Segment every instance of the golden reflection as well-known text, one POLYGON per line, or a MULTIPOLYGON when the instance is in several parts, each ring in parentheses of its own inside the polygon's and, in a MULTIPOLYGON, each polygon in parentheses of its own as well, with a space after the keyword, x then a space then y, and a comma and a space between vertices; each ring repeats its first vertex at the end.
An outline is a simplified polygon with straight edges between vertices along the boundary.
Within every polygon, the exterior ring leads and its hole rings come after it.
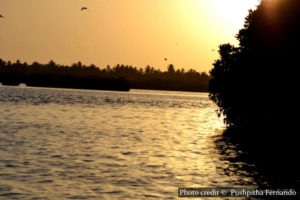
POLYGON ((19 87, 1 87, 1 101, 6 102, 0 112, 0 122, 5 124, 0 133, 1 157, 10 159, 0 159, 0 165, 5 167, 0 170, 1 177, 11 182, 0 182, 10 189, 12 194, 18 193, 27 197, 34 194, 41 199, 50 194, 54 199, 85 196, 94 199, 104 198, 115 199, 142 199, 149 194, 160 199, 172 199, 179 186, 193 187, 191 186, 205 187, 219 185, 225 186, 234 181, 238 186, 241 180, 248 181, 247 177, 232 174, 228 176, 220 171, 228 166, 228 162, 223 160, 215 146, 213 136, 218 135, 221 128, 222 120, 217 118, 215 111, 216 107, 208 98, 208 93, 196 93, 136 90, 128 93, 104 91, 93 91, 19 87), (27 193, 22 192, 25 184, 27 193), (21 93, 25 98, 19 99, 21 93), (46 191, 43 194, 37 191, 46 191))

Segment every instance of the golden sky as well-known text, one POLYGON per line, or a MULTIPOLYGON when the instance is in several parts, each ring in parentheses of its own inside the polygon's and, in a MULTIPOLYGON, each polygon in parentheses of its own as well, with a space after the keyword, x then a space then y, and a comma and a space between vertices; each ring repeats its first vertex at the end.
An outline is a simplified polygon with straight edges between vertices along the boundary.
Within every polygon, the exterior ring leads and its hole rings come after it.
POLYGON ((238 44, 234 36, 242 26, 249 9, 258 4, 258 0, 0 0, 0 14, 5 17, 0 19, 0 58, 13 61, 18 59, 30 63, 36 61, 47 64, 51 59, 60 64, 71 64, 78 61, 88 65, 95 64, 102 68, 107 65, 126 64, 144 68, 147 64, 165 71, 167 65, 171 63, 177 68, 194 69, 198 71, 210 71, 213 61, 218 58, 218 52, 211 49, 217 49, 220 44, 229 43, 238 44), (80 11, 81 7, 87 7, 88 11, 80 11), (164 60, 165 56, 168 60, 164 60))

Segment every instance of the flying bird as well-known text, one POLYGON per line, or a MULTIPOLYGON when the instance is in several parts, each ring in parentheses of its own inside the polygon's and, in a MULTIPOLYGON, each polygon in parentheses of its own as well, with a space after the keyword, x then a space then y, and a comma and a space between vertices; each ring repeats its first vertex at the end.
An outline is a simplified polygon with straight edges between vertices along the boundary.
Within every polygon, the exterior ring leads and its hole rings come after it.
POLYGON ((88 10, 88 8, 87 7, 83 7, 82 6, 81 11, 88 10))
POLYGON ((169 59, 165 58, 163 59, 166 61, 169 59))
POLYGON ((0 14, 0 18, 4 18, 3 15, 0 14))

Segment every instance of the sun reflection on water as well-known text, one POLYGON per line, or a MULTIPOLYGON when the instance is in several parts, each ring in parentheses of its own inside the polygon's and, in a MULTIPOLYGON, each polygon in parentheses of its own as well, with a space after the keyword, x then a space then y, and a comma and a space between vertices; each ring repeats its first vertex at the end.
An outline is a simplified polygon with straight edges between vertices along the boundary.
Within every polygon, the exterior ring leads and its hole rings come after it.
POLYGON ((215 105, 210 102, 206 93, 188 93, 141 91, 136 90, 128 93, 72 90, 60 90, 52 89, 1 87, 0 100, 2 108, 0 112, 0 181, 0 188, 7 188, 0 191, 0 195, 4 195, 8 192, 23 199, 40 198, 54 198, 121 199, 177 199, 177 187, 196 187, 253 185, 252 179, 243 174, 238 175, 230 171, 230 164, 216 147, 215 139, 219 136, 224 128, 222 120, 217 118, 215 105))

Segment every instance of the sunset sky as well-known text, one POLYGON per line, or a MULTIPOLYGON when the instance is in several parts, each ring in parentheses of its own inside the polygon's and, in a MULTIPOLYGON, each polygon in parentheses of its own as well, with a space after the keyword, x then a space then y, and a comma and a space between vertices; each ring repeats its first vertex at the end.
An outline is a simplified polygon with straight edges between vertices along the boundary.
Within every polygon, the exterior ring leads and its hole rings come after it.
POLYGON ((36 61, 47 64, 51 59, 60 64, 71 64, 80 60, 85 65, 94 64, 102 68, 107 65, 126 64, 144 68, 147 64, 166 71, 166 66, 171 63, 177 68, 194 69, 208 72, 212 67, 213 61, 218 58, 217 49, 220 44, 229 43, 238 44, 234 36, 242 26, 249 9, 254 8, 258 4, 258 0, 0 0, 0 14, 5 17, 0 19, 0 58, 13 61, 18 59, 30 63, 36 61), (80 11, 81 7, 87 7, 88 11, 80 11), (164 60, 165 56, 168 60, 164 60))

